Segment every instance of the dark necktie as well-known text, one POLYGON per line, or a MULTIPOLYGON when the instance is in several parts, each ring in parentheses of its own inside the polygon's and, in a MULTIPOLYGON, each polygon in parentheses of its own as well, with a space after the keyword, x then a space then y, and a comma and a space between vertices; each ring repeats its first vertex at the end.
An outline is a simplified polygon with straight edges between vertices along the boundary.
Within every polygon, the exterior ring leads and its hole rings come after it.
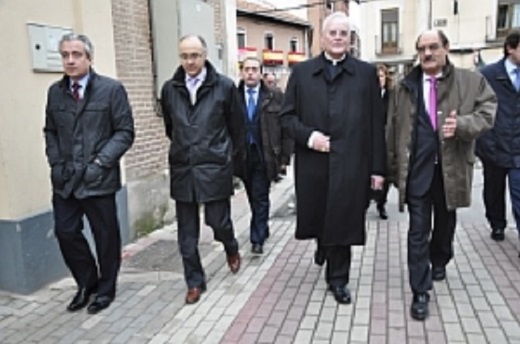
POLYGON ((80 83, 74 82, 72 86, 72 94, 75 100, 77 101, 81 100, 81 96, 80 95, 79 90, 81 87, 80 83))
POLYGON ((248 88, 247 92, 248 94, 248 101, 247 105, 248 117, 250 121, 252 121, 256 108, 256 106, 254 96, 256 90, 252 88, 248 88))

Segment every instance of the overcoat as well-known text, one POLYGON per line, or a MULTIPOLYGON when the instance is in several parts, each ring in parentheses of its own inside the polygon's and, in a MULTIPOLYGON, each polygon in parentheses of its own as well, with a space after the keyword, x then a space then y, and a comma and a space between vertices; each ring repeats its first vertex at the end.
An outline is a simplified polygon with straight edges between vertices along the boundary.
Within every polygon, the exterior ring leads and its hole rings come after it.
POLYGON ((334 78, 330 76, 328 63, 323 54, 295 66, 288 83, 281 113, 283 127, 295 141, 295 181, 297 209, 296 239, 320 238, 323 245, 362 245, 365 241, 365 215, 370 193, 371 174, 385 176, 386 164, 386 151, 384 133, 384 118, 379 84, 375 67, 348 55, 336 67, 338 72, 334 78), (330 153, 324 153, 316 151, 308 147, 309 137, 313 131, 319 131, 330 137, 330 153))
POLYGON ((78 199, 84 199, 89 197, 102 196, 114 193, 121 188, 120 160, 124 153, 131 147, 135 136, 132 112, 125 89, 119 81, 97 74, 91 68, 83 99, 79 101, 75 100, 70 89, 70 80, 67 75, 52 85, 48 91, 44 131, 46 146, 46 154, 51 170, 51 180, 54 193, 66 199, 72 195, 78 199))
POLYGON ((171 181, 170 186, 171 197, 178 201, 203 203, 229 198, 233 193, 233 183, 234 163, 245 161, 244 142, 244 127, 239 103, 238 92, 232 80, 218 73, 210 62, 206 61, 206 78, 198 90, 196 102, 192 105, 185 80, 185 73, 182 67, 178 68, 172 79, 165 82, 162 89, 161 104, 165 126, 166 134, 170 141, 169 160, 171 181))
MULTIPOLYGON (((456 67, 450 63, 444 68, 442 77, 438 81, 437 93, 438 129, 437 133, 440 145, 439 149, 443 176, 444 190, 448 211, 469 206, 471 202, 473 171, 475 160, 474 147, 476 138, 484 132, 493 126, 497 105, 497 100, 494 92, 481 74, 456 67), (441 129, 448 115, 453 110, 457 111, 457 124, 455 136, 451 138, 443 138, 441 129)), ((416 66, 400 83, 390 101, 387 133, 388 137, 387 142, 389 169, 389 178, 399 190, 399 210, 403 212, 406 201, 407 184, 415 135, 415 124, 418 114, 417 108, 419 93, 417 88, 422 77, 420 66, 416 66)))

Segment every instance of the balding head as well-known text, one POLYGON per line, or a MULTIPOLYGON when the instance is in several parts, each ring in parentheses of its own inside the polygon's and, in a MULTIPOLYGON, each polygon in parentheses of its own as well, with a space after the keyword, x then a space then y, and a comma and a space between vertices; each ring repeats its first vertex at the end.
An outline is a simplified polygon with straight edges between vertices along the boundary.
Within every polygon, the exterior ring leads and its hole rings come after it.
POLYGON ((448 63, 447 58, 449 50, 449 41, 445 34, 439 30, 428 30, 419 35, 416 42, 416 48, 423 72, 428 75, 434 76, 442 72, 443 67, 448 63))

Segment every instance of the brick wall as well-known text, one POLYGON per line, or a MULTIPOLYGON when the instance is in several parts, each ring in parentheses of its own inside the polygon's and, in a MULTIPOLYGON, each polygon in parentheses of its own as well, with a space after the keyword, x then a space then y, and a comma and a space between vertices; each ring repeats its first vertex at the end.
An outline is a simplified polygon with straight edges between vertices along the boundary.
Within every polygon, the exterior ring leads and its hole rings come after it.
POLYGON ((218 44, 223 44, 224 40, 223 36, 224 34, 223 22, 222 17, 223 19, 222 6, 222 0, 209 0, 208 3, 212 5, 214 9, 214 13, 215 33, 215 42, 218 44))
POLYGON ((112 0, 112 11, 114 27, 114 36, 116 56, 116 64, 118 79, 122 81, 128 92, 133 111, 136 131, 136 138, 133 146, 125 157, 126 174, 129 181, 141 178, 165 170, 167 166, 167 158, 168 142, 165 136, 162 118, 156 115, 156 107, 152 61, 152 46, 151 39, 148 0, 112 0))

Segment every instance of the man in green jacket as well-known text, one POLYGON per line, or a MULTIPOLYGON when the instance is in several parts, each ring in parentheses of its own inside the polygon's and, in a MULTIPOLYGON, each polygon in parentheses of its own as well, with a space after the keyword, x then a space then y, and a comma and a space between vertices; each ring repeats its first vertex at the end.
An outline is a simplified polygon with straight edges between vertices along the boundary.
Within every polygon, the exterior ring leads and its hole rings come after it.
POLYGON ((481 74, 457 68, 448 60, 449 41, 443 32, 435 30, 422 33, 417 39, 416 47, 420 62, 397 87, 389 107, 388 142, 390 177, 398 189, 400 211, 407 204, 409 213, 408 252, 409 282, 413 293, 413 301, 411 305, 411 315, 414 319, 423 320, 428 316, 429 291, 432 287, 432 279, 438 281, 445 279, 445 267, 453 256, 453 241, 456 222, 456 208, 469 206, 474 162, 474 143, 479 134, 492 127, 497 105, 495 94, 481 74), (432 209, 434 214, 432 231, 432 209))

